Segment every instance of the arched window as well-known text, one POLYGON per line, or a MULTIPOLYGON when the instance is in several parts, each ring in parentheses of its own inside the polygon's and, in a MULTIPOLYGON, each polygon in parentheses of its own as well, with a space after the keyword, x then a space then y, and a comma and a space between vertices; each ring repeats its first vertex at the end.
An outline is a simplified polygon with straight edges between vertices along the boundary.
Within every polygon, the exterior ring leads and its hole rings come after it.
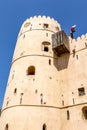
POLYGON ((6 124, 5 129, 6 130, 8 130, 9 126, 10 125, 6 124))
POLYGON ((27 27, 32 23, 28 22, 26 23, 25 23, 24 27, 27 27))
POLYGON ((87 106, 85 106, 82 108, 82 112, 85 119, 87 120, 87 106))
POLYGON ((43 124, 43 129, 41 130, 46 130, 46 124, 43 124))
POLYGON ((29 66, 31 67, 28 67, 27 71, 27 75, 35 75, 35 67, 33 66, 29 66))

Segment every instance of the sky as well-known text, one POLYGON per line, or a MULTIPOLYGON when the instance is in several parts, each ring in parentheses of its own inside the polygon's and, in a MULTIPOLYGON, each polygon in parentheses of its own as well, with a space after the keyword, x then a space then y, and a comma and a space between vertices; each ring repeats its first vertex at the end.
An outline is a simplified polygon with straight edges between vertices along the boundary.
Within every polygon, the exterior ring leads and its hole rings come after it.
POLYGON ((56 20, 61 24, 61 28, 68 34, 66 35, 70 35, 70 28, 72 25, 76 25, 76 31, 74 34, 74 38, 76 38, 82 35, 82 34, 86 34, 87 30, 87 0, 0 0, 0 108, 2 108, 3 100, 5 92, 9 74, 11 65, 12 57, 13 57, 14 49, 16 44, 17 36, 19 32, 20 28, 22 24, 27 18, 40 15, 43 16, 43 15, 48 16, 55 19, 56 20))

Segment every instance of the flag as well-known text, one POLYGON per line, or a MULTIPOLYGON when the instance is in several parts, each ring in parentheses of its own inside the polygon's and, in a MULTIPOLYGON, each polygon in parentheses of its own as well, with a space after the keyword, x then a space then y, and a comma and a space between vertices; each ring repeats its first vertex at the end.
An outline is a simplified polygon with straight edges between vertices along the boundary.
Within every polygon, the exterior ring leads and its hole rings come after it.
POLYGON ((70 30, 72 31, 70 32, 75 32, 76 25, 72 25, 74 26, 71 26, 70 30))
POLYGON ((70 35, 72 39, 73 37, 73 33, 75 32, 76 26, 77 25, 72 25, 74 26, 71 26, 70 31, 71 29, 70 35))

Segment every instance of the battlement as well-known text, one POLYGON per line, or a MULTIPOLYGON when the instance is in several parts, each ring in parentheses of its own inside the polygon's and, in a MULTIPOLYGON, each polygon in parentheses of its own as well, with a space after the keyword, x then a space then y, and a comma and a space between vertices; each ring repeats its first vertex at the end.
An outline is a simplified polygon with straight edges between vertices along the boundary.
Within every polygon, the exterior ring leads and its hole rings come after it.
POLYGON ((48 15, 47 17, 45 16, 33 16, 35 17, 30 17, 30 18, 25 20, 20 30, 19 35, 23 34, 25 32, 34 30, 38 30, 43 29, 44 31, 44 29, 49 31, 56 32, 57 32, 61 30, 61 26, 60 25, 57 21, 52 18, 51 19, 48 15))
POLYGON ((31 18, 27 19, 26 20, 24 23, 30 20, 43 20, 41 19, 46 20, 47 20, 51 22, 53 22, 57 24, 59 23, 55 20, 53 19, 55 18, 51 18, 48 16, 42 16, 38 15, 40 16, 29 17, 31 18))
POLYGON ((72 53, 74 49, 76 53, 77 52, 85 48, 87 48, 87 34, 84 35, 80 36, 82 37, 78 37, 75 39, 71 39, 73 38, 69 37, 70 49, 71 54, 72 53))
POLYGON ((77 42, 75 43, 80 42, 87 41, 87 32, 84 36, 84 34, 79 37, 75 38, 77 39, 72 39, 70 36, 69 39, 71 43, 73 43, 77 42))

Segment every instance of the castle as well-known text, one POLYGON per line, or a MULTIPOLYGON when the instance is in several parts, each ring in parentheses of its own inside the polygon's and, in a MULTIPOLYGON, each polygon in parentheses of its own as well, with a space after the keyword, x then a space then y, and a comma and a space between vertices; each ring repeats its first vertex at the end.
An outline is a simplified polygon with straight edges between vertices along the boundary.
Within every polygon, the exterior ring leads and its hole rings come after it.
POLYGON ((9 77, 7 87, 1 112, 0 123, 0 130, 83 130, 87 130, 87 60, 87 34, 77 38, 78 39, 73 39, 66 35, 66 34, 61 28, 60 24, 55 20, 48 17, 43 16, 43 17, 40 16, 36 17, 36 16, 28 19, 24 22, 21 28, 18 36, 13 58, 9 77))

